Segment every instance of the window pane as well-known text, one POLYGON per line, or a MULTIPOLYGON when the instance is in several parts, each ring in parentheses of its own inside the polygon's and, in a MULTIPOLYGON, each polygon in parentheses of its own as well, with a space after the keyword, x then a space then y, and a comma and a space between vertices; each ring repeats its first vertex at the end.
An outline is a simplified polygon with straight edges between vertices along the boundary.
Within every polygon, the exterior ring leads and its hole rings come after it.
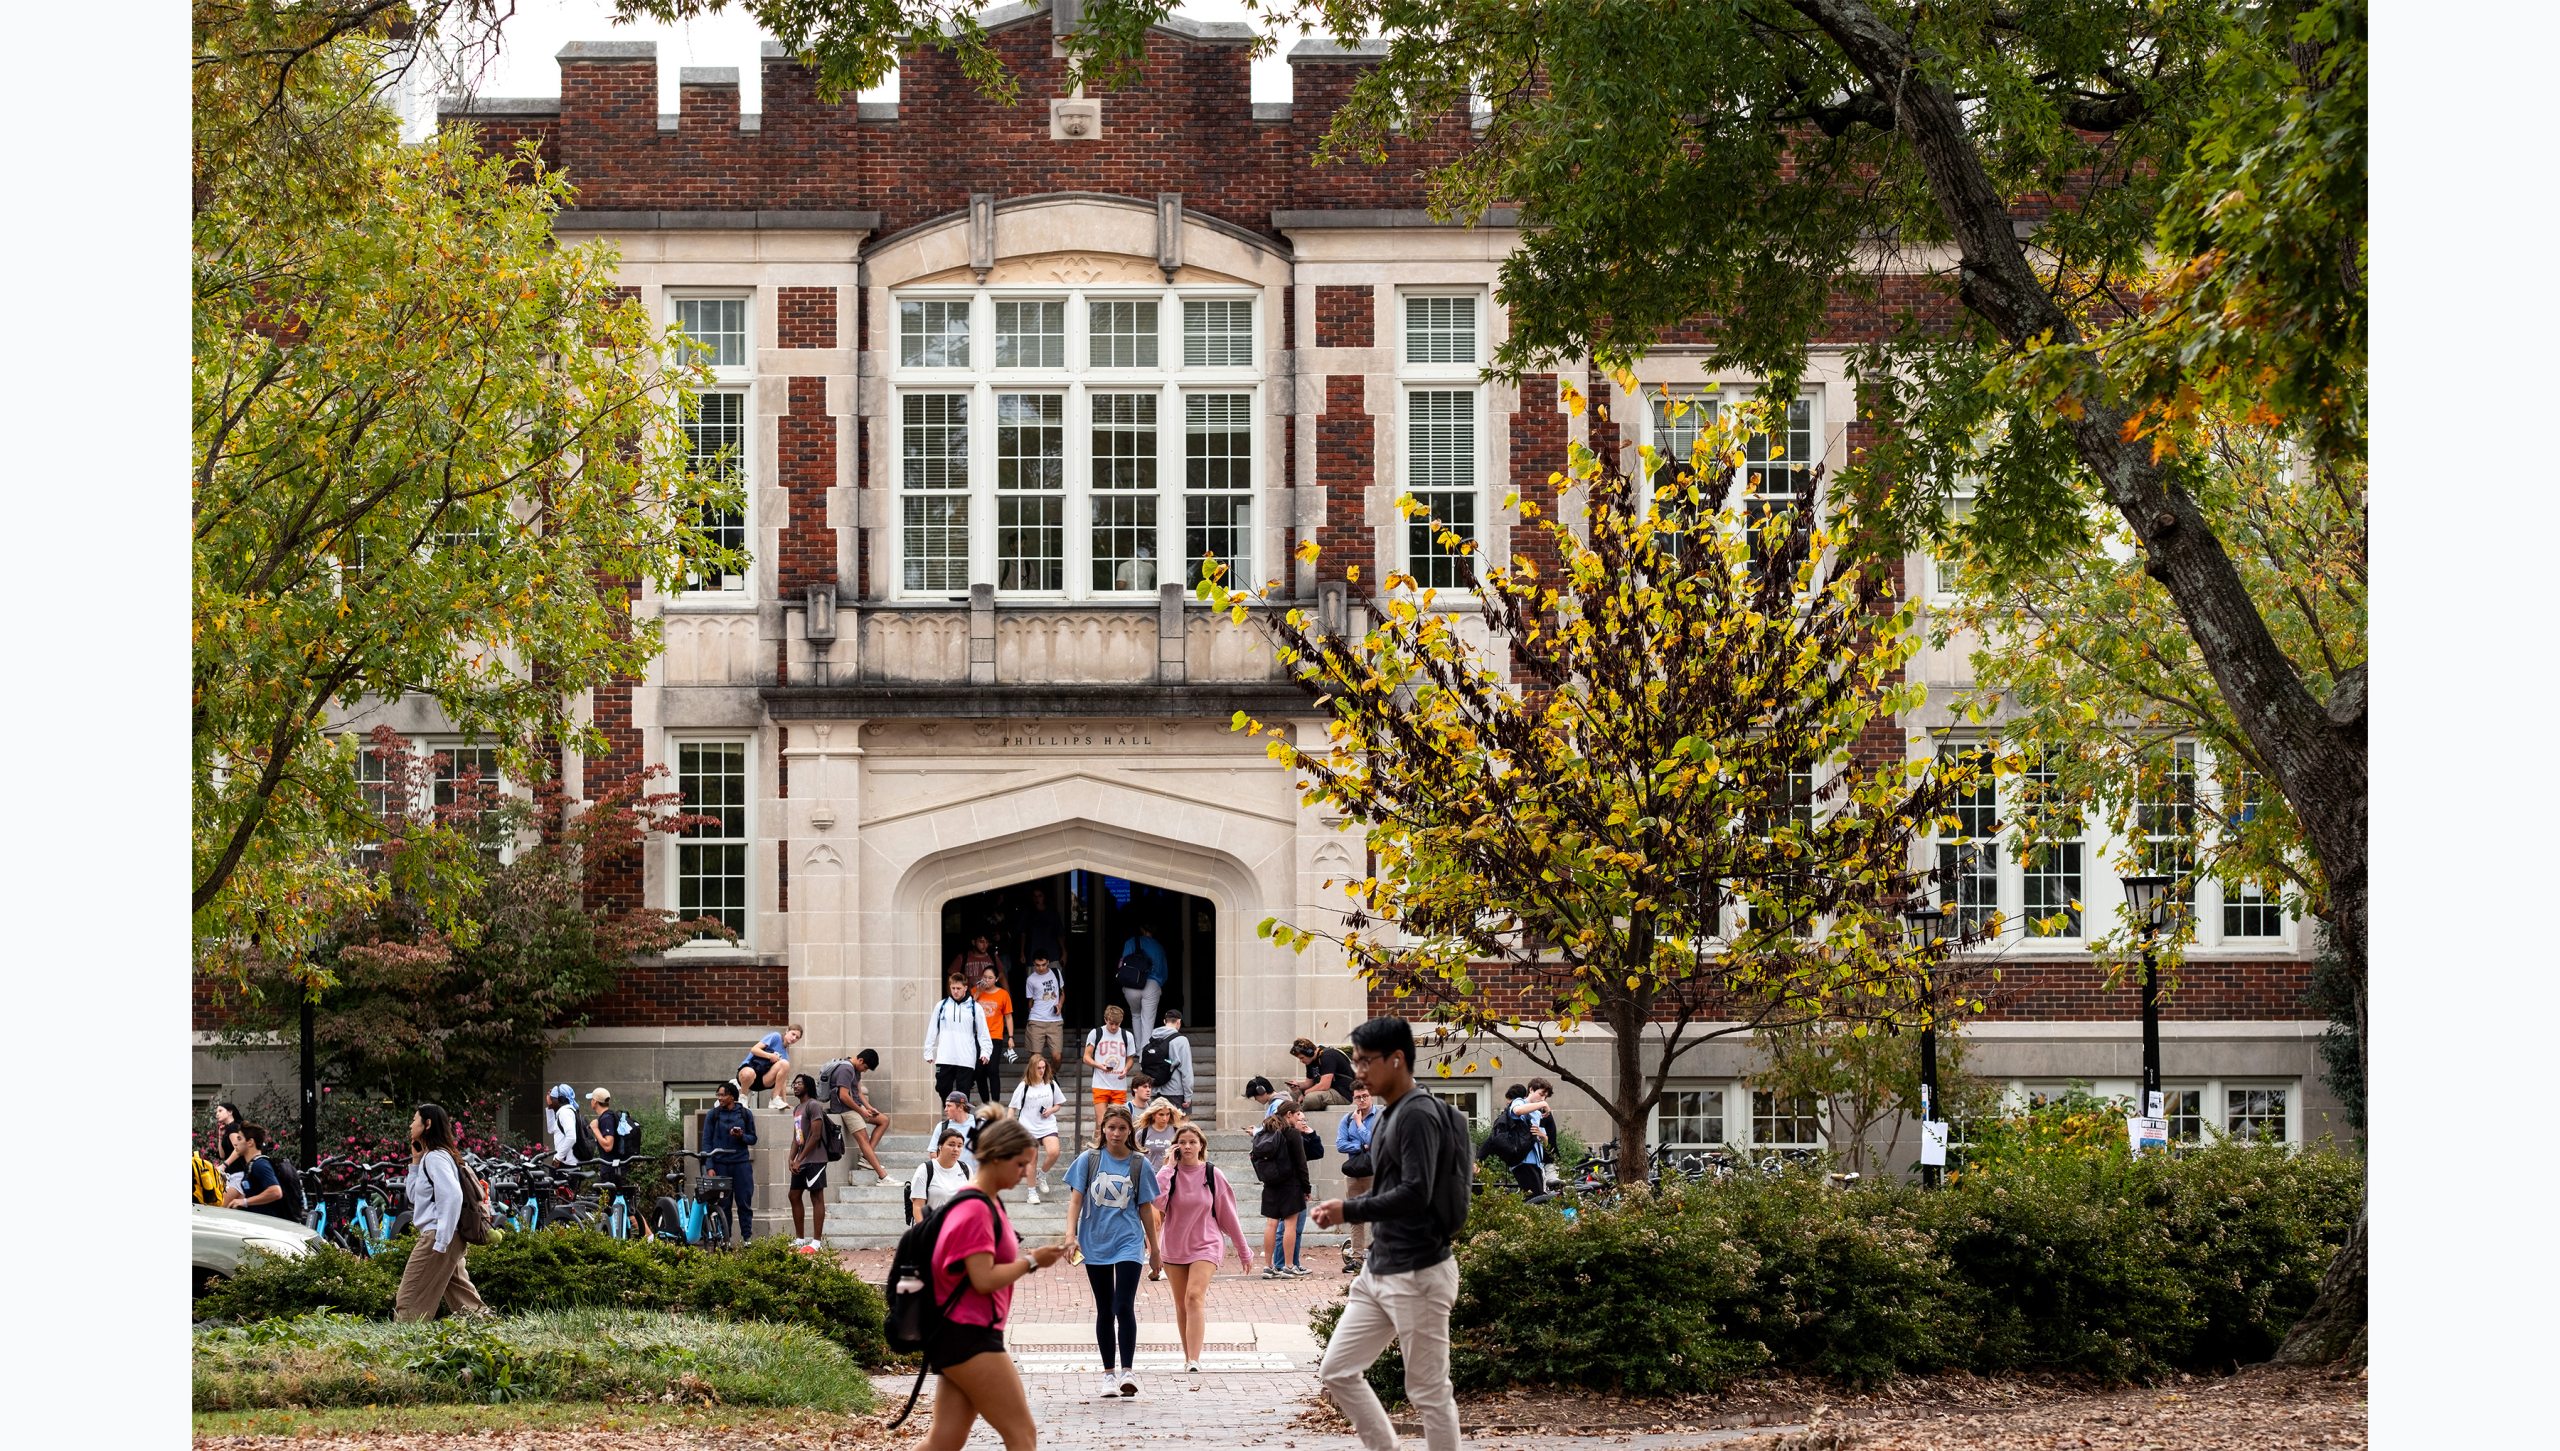
POLYGON ((1057 490, 1064 486, 1064 396, 1057 393, 1008 393, 996 395, 996 485, 999 490, 1057 490))
POLYGON ((1476 300, 1471 297, 1410 297, 1406 299, 1406 362, 1420 364, 1470 364, 1476 361, 1476 300))
POLYGON ((1814 1100, 1806 1096, 1783 1096, 1772 1091, 1754 1090, 1752 1094, 1753 1112, 1753 1146, 1762 1150, 1777 1149, 1818 1148, 1820 1141, 1817 1107, 1814 1100))
POLYGON ((1189 496, 1185 502, 1187 584, 1195 588, 1206 575, 1212 555, 1223 568, 1223 584, 1230 589, 1254 588, 1252 552, 1252 502, 1248 496, 1201 494, 1189 496))
POLYGON ((2226 1130, 2232 1137, 2252 1142, 2286 1142, 2287 1136, 2288 1090, 2281 1088, 2226 1089, 2226 1130))
POLYGON ((1252 303, 1248 300, 1185 301, 1184 305, 1183 365, 1187 367, 1250 367, 1253 363, 1252 336, 1252 303))
POLYGON ((2175 883, 2164 900, 2193 907, 2194 838, 2196 823, 2196 744, 2189 740, 2168 743, 2150 764, 2149 779, 2136 788, 2140 793, 2135 805, 2135 829, 2143 839, 2141 861, 2144 871, 2170 876, 2175 883))
POLYGON ((1473 576, 1467 547, 1476 539, 1475 497, 1476 459, 1474 392, 1432 390, 1409 393, 1408 490, 1425 509, 1409 523, 1408 551, 1411 574, 1424 587, 1456 587, 1471 583, 1473 576), (1455 535, 1456 543, 1443 541, 1442 534, 1455 535))
POLYGON ((910 496, 903 500, 903 588, 913 591, 964 592, 969 586, 968 533, 969 498, 965 495, 910 496))
POLYGON ((2223 934, 2227 937, 2280 937, 2284 928, 2280 890, 2269 884, 2244 880, 2226 884, 2223 911, 2223 934))
POLYGON ((2020 800, 2016 814, 2021 833, 2020 855, 2023 885, 2022 911, 2027 936, 2076 938, 2082 934, 2083 853, 2077 807, 2063 800, 2054 757, 2040 753, 2024 766, 2014 784, 2020 800))
POLYGON ((1000 301, 995 304, 995 367, 1061 368, 1065 366, 1064 301, 1031 300, 1027 301, 1000 301))
POLYGON ((2202 1106, 2203 1091, 2199 1089, 2171 1089, 2163 1092, 2164 1116, 2167 1120, 2169 1137, 2172 1142, 2201 1142, 2203 1125, 2202 1106))
POLYGON ((1721 1090, 1680 1090, 1666 1093, 1663 1100, 1660 1136, 1666 1147, 1680 1148, 1719 1147, 1727 1141, 1723 1121, 1723 1094, 1721 1090))
POLYGON ((969 395, 963 393, 907 394, 902 397, 902 486, 908 490, 965 490, 968 486, 968 427, 969 395))
POLYGON ((746 363, 746 299, 679 299, 675 305, 676 323, 689 340, 696 361, 715 367, 744 367, 746 363))
POLYGON ((904 301, 900 303, 900 362, 904 367, 969 367, 969 303, 966 299, 904 301))
MULTIPOLYGON (((732 483, 742 479, 745 438, 743 392, 712 392, 698 395, 696 414, 685 423, 688 473, 732 483)), ((717 546, 743 552, 746 546, 745 514, 739 509, 704 508, 697 516, 699 527, 717 546)), ((697 575, 692 586, 699 589, 743 588, 743 578, 707 568, 697 575)))
POLYGON ((712 918, 743 935, 746 925, 746 845, 718 845, 686 841, 678 843, 678 915, 685 918, 712 918))
POLYGON ((1159 586, 1155 556, 1158 522, 1158 498, 1152 494, 1111 495, 1097 494, 1092 502, 1091 585, 1095 591, 1152 591, 1159 586))
POLYGON ((1127 394, 1092 394, 1091 450, 1093 487, 1098 490, 1153 490, 1157 484, 1157 396, 1151 393, 1127 394))
POLYGON ((433 762, 433 803, 439 807, 450 807, 463 801, 466 779, 472 783, 470 794, 479 801, 486 802, 497 794, 501 782, 496 749, 492 747, 454 746, 435 752, 433 762))
POLYGON ((1089 301, 1089 366, 1096 368, 1153 368, 1159 365, 1159 304, 1154 300, 1089 301))
POLYGON ((1997 879, 1999 829, 1996 787, 1989 754, 1979 747, 1949 744, 1939 747, 1939 760, 1944 764, 1968 763, 1982 774, 1950 800, 1947 814, 1956 820, 1952 830, 1940 824, 1938 854, 1939 885, 1944 905, 1955 914, 1957 924, 1968 931, 1988 931, 1998 910, 1997 879))

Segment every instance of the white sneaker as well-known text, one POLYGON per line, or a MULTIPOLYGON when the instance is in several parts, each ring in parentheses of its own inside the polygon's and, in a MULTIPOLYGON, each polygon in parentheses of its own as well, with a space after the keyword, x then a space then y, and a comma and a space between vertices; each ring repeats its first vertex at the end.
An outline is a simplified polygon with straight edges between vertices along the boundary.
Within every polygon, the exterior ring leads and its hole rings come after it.
POLYGON ((1104 1371, 1097 1384, 1097 1398, 1118 1398, 1123 1394, 1119 1382, 1109 1371, 1104 1371))
POLYGON ((1125 1397, 1135 1397, 1138 1393, 1138 1384, 1133 1368, 1125 1368, 1119 1373, 1118 1382, 1119 1394, 1125 1397))
POLYGON ((1186 1366, 1187 1373, 1199 1373, 1201 1369, 1200 1364, 1196 1361, 1191 1361, 1186 1366))
POLYGON ((1036 1182, 1029 1190, 1028 1197, 1030 1203, 1037 1204, 1042 1203, 1042 1189, 1036 1182))

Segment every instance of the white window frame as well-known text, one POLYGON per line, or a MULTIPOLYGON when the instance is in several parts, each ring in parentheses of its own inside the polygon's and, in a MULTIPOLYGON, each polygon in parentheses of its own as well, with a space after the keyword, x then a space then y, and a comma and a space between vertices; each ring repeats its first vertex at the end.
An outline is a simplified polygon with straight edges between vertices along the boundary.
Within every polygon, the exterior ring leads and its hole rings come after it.
MULTIPOLYGON (((1756 1087, 1745 1080, 1740 1086, 1743 1095, 1738 1101, 1744 1110, 1739 1122, 1744 1134, 1735 1141, 1756 1156, 1769 1153, 1808 1150, 1819 1153, 1831 1146, 1831 1104, 1820 1095, 1809 1096, 1811 1120, 1815 1128, 1812 1142, 1792 1141, 1784 1143, 1764 1142, 1760 1139, 1756 1096, 1761 1093, 1777 1094, 1777 1090, 1756 1087)), ((1729 1112, 1728 1124, 1733 1122, 1729 1112)))
MULTIPOLYGON (((680 1131, 686 1114, 705 1111, 717 1104, 717 1093, 720 1083, 707 1081, 662 1082, 663 1100, 669 1113, 675 1117, 680 1131)), ((727 1080, 733 1087, 735 1080, 727 1080)))
POLYGON ((1658 1100, 1650 1116, 1647 1138, 1652 1145, 1681 1152, 1721 1150, 1737 1142, 1732 1132, 1734 1122, 1735 1086, 1731 1081, 1680 1081, 1664 1085, 1664 1100, 1658 1100), (1667 1099, 1673 1093, 1718 1094, 1717 1121, 1722 1132, 1717 1142, 1707 1143, 1685 1138, 1672 1139, 1667 1125, 1670 1121, 1667 1099))
POLYGON ((1998 822, 2003 830, 2003 844, 2008 847, 2007 860, 2000 865, 2002 910, 2007 920, 2016 922, 2020 941, 2028 945, 2078 947, 2086 943, 2091 919, 2091 864, 2096 851, 2086 811, 2078 811, 2080 830, 2075 837, 2030 840, 2024 825, 2026 802, 2010 799, 2018 792, 2012 784, 2033 771, 1994 780, 1998 822), (2078 930, 2054 934, 2038 933, 2036 911, 2027 902, 2026 884, 2030 871, 2026 856, 2033 846, 2067 846, 2079 848, 2078 889, 2068 900, 2078 901, 2078 930))
POLYGON ((1441 1079, 1433 1078, 1417 1078, 1417 1086, 1452 1103, 1467 1115, 1471 1124, 1480 1128, 1491 1124, 1491 1108, 1494 1098, 1491 1081, 1480 1079, 1441 1079))
MULTIPOLYGON (((1933 824, 1928 840, 1928 866, 1936 873, 1936 900, 1951 913, 1960 913, 1966 904, 1960 904, 1957 883, 1942 872, 1948 847, 1959 847, 1991 851, 1992 901, 1987 905, 2005 929, 2016 917, 2008 908, 2016 899, 2011 892, 2006 810, 1996 771, 1975 789, 1989 791, 1993 816, 1990 834, 1951 833, 1933 824)), ((1998 742, 1984 737, 1944 735, 1932 740, 1933 761, 1941 763, 1977 750, 1996 762, 1998 742)), ((1949 803, 1949 815, 1961 809, 1954 803, 1949 803)))
POLYGON ((742 385, 754 376, 757 353, 755 295, 752 289, 726 288, 670 288, 664 295, 668 323, 671 327, 679 323, 683 303, 735 302, 741 310, 740 360, 733 364, 710 362, 710 370, 717 383, 742 385))
MULTIPOLYGON (((720 844, 738 843, 744 847, 741 922, 738 940, 733 944, 711 937, 695 938, 670 950, 669 955, 734 955, 755 950, 761 872, 757 801, 760 791, 758 740, 753 733, 704 731, 667 734, 665 763, 670 771, 672 791, 682 792, 684 779, 682 755, 685 746, 735 745, 741 748, 740 768, 743 787, 741 836, 716 838, 720 844)), ((683 918, 683 846, 705 839, 670 833, 664 846, 666 908, 683 918)), ((689 803, 679 802, 677 812, 689 811, 689 803)))
POLYGON ((1054 393, 1063 397, 1062 566, 1059 590, 997 588, 999 602, 1052 603, 1152 603, 1164 583, 1188 579, 1187 397, 1200 392, 1248 394, 1252 436, 1249 485, 1242 493, 1256 568, 1267 567, 1271 520, 1265 501, 1272 466, 1264 364, 1270 323, 1261 289, 1238 285, 1164 287, 1134 283, 1064 287, 919 287, 894 291, 890 300, 891 486, 897 500, 890 575, 892 600, 948 603, 967 590, 907 587, 906 501, 928 495, 905 490, 905 397, 921 392, 968 395, 967 583, 998 583, 997 394, 1054 393), (1115 571, 1109 589, 1093 586, 1095 499, 1091 440, 1094 393, 1156 395, 1154 569, 1115 571), (995 367, 994 320, 998 302, 1062 302, 1066 334, 1063 367, 995 367), (964 301, 970 309, 970 363, 960 367, 922 367, 903 362, 903 304, 964 301), (1246 366, 1188 367, 1182 361, 1184 302, 1247 303, 1252 330, 1246 366), (1153 367, 1090 367, 1092 305, 1105 301, 1155 304, 1157 364, 1153 367))
POLYGON ((759 347, 758 296, 754 288, 720 287, 665 288, 660 297, 667 326, 677 326, 682 303, 713 301, 739 303, 742 316, 741 358, 736 364, 710 364, 711 381, 698 392, 702 394, 738 394, 739 401, 737 474, 742 493, 739 532, 746 564, 736 572, 723 575, 717 584, 701 584, 689 579, 680 591, 684 596, 704 600, 726 599, 749 594, 754 567, 756 452, 759 437, 754 418, 754 383, 759 347))
MULTIPOLYGON (((411 754, 423 767, 439 754, 447 755, 465 749, 495 752, 499 747, 469 740, 451 732, 404 737, 411 754)), ((361 790, 381 790, 387 803, 391 783, 387 780, 367 780, 368 762, 379 761, 370 752, 369 732, 348 732, 356 748, 353 766, 361 790)), ((431 767, 406 806, 414 819, 431 819, 438 782, 431 767)), ((530 794, 523 785, 512 780, 500 766, 493 777, 498 797, 525 797, 530 794)), ((498 862, 502 865, 513 861, 522 843, 511 837, 500 844, 498 862)), ((359 847, 359 853, 379 850, 379 842, 359 847)))
MULTIPOLYGON (((1952 587, 1942 556, 1935 550, 1924 549, 1921 553, 1925 577, 1922 583, 1925 603, 1947 608, 1956 602, 1959 592, 1952 587)), ((1950 528, 1969 516, 1979 502, 1978 480, 1968 477, 1958 481, 1951 494, 1948 509, 1950 528)))
POLYGON ((1491 550, 1489 417, 1482 368, 1491 332, 1491 300, 1486 289, 1469 286, 1422 286, 1398 290, 1394 338, 1398 387, 1394 498, 1413 495, 1414 397, 1420 393, 1462 393, 1469 399, 1472 452, 1470 485, 1472 565, 1457 582, 1434 585, 1421 580, 1411 534, 1426 516, 1405 517, 1400 512, 1394 522, 1396 568, 1426 587, 1461 591, 1460 603, 1470 599, 1483 576, 1491 550), (1438 299, 1460 299, 1472 302, 1474 314, 1474 356, 1462 362, 1414 362, 1409 356, 1409 326, 1415 302, 1438 299))
MULTIPOLYGON (((2303 1147, 2303 1078, 2235 1075, 2163 1078, 2162 1093, 2193 1092, 2198 1095, 2201 1137, 2184 1139, 2173 1136, 2172 1144, 2209 1144, 2226 1138, 2230 1095, 2236 1091, 2276 1089, 2286 1093, 2286 1133, 2281 1142, 2294 1151, 2303 1147)), ((2040 1077, 2032 1079, 2014 1078, 2005 1081, 2001 1105, 2003 1112, 2020 1112, 2031 1106, 2035 1094, 2057 1095, 2075 1082, 2084 1083, 2089 1093, 2101 1100, 2120 1100, 2139 1109, 2140 1085, 2139 1077, 2110 1077, 2058 1080, 2040 1077)))

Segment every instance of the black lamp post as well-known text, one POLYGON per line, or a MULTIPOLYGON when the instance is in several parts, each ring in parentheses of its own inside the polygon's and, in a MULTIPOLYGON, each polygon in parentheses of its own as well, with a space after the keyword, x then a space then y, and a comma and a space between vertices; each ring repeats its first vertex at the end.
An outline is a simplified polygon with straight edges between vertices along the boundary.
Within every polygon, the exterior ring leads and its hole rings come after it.
POLYGON ((2120 878, 2126 902, 2142 925, 2143 982, 2141 1003, 2143 1044, 2142 1115, 2153 1116, 2161 1085, 2159 1028, 2157 1006, 2156 939, 2161 908, 2174 879, 2166 875, 2145 873, 2120 878))
MULTIPOLYGON (((1943 906, 1924 904, 1906 908, 1903 914, 1907 942, 1921 952, 1922 1018, 1920 1037, 1920 1082, 1924 1145, 1928 1124, 1943 1118, 1938 1092, 1935 1022, 1935 989, 1933 969, 1928 956, 1946 936, 1945 926, 1948 914, 1943 906)), ((1936 1189, 1940 1182, 1942 1166, 1924 1162, 1920 1167, 1924 1187, 1936 1189)))

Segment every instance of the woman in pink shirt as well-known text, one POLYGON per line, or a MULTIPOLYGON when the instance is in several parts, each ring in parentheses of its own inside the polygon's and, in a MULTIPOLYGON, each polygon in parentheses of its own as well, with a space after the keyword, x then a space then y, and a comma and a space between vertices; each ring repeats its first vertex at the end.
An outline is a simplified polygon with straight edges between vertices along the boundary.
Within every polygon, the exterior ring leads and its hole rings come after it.
POLYGON ((1017 1186, 1029 1171, 1035 1146, 1031 1135, 1014 1119, 989 1122, 980 1132, 974 1188, 988 1198, 958 1197, 946 1209, 933 1256, 932 1291, 937 1304, 948 1300, 966 1278, 967 1286, 927 1345, 923 1358, 940 1375, 926 1451, 959 1451, 980 1416, 998 1433, 1008 1451, 1029 1451, 1036 1443, 1036 1428, 1018 1372, 1005 1349, 1004 1331, 1015 1281, 1058 1260, 1064 1246, 1047 1246, 1024 1253, 1009 1223, 988 1201, 1017 1186))
POLYGON ((1239 1263, 1249 1267, 1253 1261, 1237 1213, 1232 1187, 1223 1172, 1207 1162, 1205 1135, 1197 1125, 1185 1123, 1177 1127, 1170 1162, 1157 1203, 1163 1215, 1162 1260, 1171 1278, 1172 1300, 1188 1372, 1197 1372, 1205 1331, 1205 1301, 1215 1271, 1224 1256, 1221 1238, 1234 1245, 1239 1263))

